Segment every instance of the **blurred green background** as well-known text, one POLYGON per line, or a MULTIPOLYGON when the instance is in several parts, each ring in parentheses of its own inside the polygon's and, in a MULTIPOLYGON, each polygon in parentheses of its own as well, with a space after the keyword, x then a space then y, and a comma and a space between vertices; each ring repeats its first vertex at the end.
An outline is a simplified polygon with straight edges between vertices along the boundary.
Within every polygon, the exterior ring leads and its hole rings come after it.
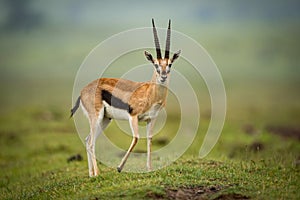
POLYGON ((114 34, 133 28, 150 26, 150 19, 155 17, 158 27, 164 27, 168 19, 172 19, 174 29, 184 33, 198 41, 208 52, 216 63, 223 77, 228 97, 228 121, 233 120, 283 120, 295 123, 299 122, 300 114, 299 100, 300 44, 300 15, 299 11, 300 3, 292 0, 284 1, 241 1, 235 0, 221 1, 149 1, 145 2, 135 1, 83 1, 79 0, 49 1, 35 1, 1 0, 0 5, 0 45, 1 50, 0 65, 1 115, 27 106, 58 106, 64 109, 71 108, 72 85, 77 71, 85 56, 99 43, 114 34), (255 112, 256 109, 272 113, 272 119, 267 119, 263 112, 254 118, 248 119, 249 112, 255 112))
MULTIPOLYGON (((149 27, 151 18, 155 18, 157 27, 165 27, 168 19, 172 19, 172 28, 186 34, 194 39, 206 49, 219 68, 223 78, 227 94, 227 115, 224 132, 223 141, 231 137, 244 138, 238 132, 244 132, 247 128, 259 133, 270 128, 281 129, 280 134, 296 135, 292 138, 300 137, 299 123, 300 119, 300 81, 299 77, 300 71, 300 15, 299 11, 300 5, 298 1, 247 1, 230 0, 221 2, 213 1, 149 1, 145 2, 133 1, 129 3, 122 1, 95 1, 67 0, 63 1, 5 0, 0 3, 0 45, 1 50, 0 65, 1 75, 0 84, 1 96, 0 113, 4 118, 8 115, 23 115, 19 113, 41 112, 43 116, 48 114, 54 119, 57 112, 61 117, 56 119, 62 124, 67 123, 70 127, 70 132, 75 132, 71 120, 67 121, 69 110, 72 106, 72 96, 73 84, 77 71, 84 59, 93 48, 101 42, 113 35, 125 30, 142 27, 149 27)), ((200 76, 195 76, 195 72, 182 59, 175 64, 176 69, 183 73, 192 83, 199 99, 201 121, 198 135, 204 136, 209 122, 210 112, 210 98, 204 83, 200 76)), ((108 74, 118 74, 120 66, 128 64, 134 59, 148 61, 138 52, 122 57, 121 62, 115 62, 116 67, 110 66, 108 74)), ((127 144, 118 138, 120 134, 116 134, 114 142, 126 148, 127 144)), ((168 111, 176 110, 171 106, 179 106, 173 100, 168 100, 168 111)), ((175 119, 169 116, 175 125, 180 120, 176 112, 175 119)), ((163 131, 162 135, 168 135, 176 131, 168 129, 167 134, 163 131)), ((197 153, 201 141, 192 152, 197 153)), ((217 151, 217 155, 223 157, 223 153, 217 151)), ((33 118, 25 114, 24 118, 33 118)), ((142 142, 139 147, 145 147, 142 142)))

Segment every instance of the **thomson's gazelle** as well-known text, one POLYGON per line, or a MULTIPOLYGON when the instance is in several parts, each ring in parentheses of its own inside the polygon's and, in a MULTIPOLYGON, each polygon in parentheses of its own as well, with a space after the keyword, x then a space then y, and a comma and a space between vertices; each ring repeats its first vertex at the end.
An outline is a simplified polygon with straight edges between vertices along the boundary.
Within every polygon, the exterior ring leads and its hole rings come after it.
POLYGON ((173 55, 173 57, 169 58, 170 44, 170 19, 168 26, 165 53, 164 58, 162 57, 157 33, 153 18, 152 21, 153 31, 157 57, 156 59, 147 51, 144 52, 146 57, 154 66, 154 71, 152 79, 148 82, 134 82, 129 80, 113 78, 101 78, 92 82, 82 89, 81 94, 78 98, 75 105, 71 111, 71 117, 74 114, 80 105, 88 117, 90 126, 90 132, 86 139, 86 147, 88 160, 89 172, 89 176, 96 176, 100 173, 97 164, 95 154, 95 142, 100 133, 105 130, 105 129, 112 119, 121 120, 128 120, 132 131, 133 137, 130 147, 117 168, 118 171, 121 172, 131 152, 135 146, 139 138, 138 127, 138 121, 147 121, 147 169, 151 171, 151 150, 152 130, 157 116, 159 112, 165 105, 168 90, 167 88, 169 75, 172 63, 180 56, 180 50, 173 55))

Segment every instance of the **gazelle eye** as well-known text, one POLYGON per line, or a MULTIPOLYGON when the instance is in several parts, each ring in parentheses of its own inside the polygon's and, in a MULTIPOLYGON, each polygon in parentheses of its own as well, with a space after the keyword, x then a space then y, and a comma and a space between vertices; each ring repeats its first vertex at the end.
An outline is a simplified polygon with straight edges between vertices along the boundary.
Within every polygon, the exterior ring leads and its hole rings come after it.
POLYGON ((154 65, 156 69, 157 73, 160 73, 160 68, 158 64, 154 64, 154 65))

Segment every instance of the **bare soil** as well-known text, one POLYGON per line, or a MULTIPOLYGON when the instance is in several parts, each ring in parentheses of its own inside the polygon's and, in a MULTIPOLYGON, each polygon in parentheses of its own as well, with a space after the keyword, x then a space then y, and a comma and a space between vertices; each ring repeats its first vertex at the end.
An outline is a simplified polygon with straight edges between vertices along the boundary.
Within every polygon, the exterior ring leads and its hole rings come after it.
POLYGON ((239 200, 246 199, 250 199, 250 198, 241 194, 237 194, 233 193, 228 194, 222 193, 222 189, 224 189, 220 186, 213 186, 207 187, 200 186, 196 187, 180 187, 176 189, 169 188, 165 190, 166 194, 165 195, 153 193, 154 192, 149 192, 146 197, 149 197, 153 199, 167 199, 174 200, 172 199, 179 200, 199 200, 212 199, 216 199, 220 200, 223 199, 227 200, 232 199, 241 199, 239 200), (221 193, 218 196, 217 193, 221 193))
POLYGON ((294 138, 298 140, 300 140, 300 127, 283 126, 268 125, 270 126, 266 126, 266 130, 271 133, 277 135, 278 135, 285 138, 294 138))

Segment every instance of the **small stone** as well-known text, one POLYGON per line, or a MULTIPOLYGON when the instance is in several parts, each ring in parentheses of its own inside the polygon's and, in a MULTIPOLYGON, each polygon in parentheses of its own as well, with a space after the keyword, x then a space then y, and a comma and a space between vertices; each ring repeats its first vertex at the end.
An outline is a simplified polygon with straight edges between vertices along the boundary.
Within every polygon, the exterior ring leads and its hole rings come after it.
POLYGON ((205 191, 201 189, 200 188, 197 192, 197 194, 203 194, 205 191))

